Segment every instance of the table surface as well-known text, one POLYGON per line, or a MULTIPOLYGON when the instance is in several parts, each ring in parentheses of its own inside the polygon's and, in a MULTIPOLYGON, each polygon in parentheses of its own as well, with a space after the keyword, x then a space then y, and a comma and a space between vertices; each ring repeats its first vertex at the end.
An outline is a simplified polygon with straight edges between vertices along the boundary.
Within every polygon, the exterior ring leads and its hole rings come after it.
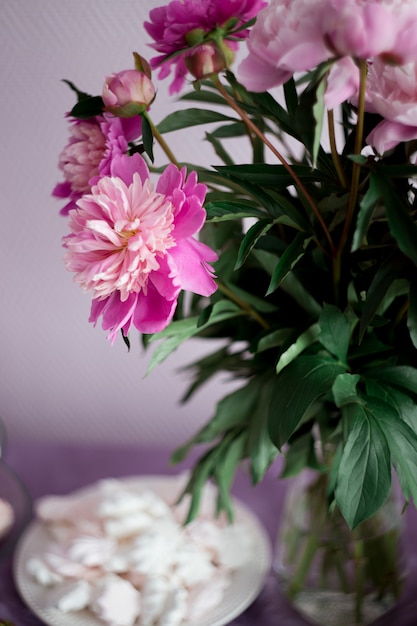
MULTIPOLYGON (((103 478, 156 474, 176 474, 185 467, 172 467, 169 463, 169 452, 161 450, 142 450, 132 448, 20 442, 10 442, 3 459, 22 478, 33 500, 45 494, 65 494, 103 478)), ((251 487, 249 477, 242 471, 238 474, 233 491, 235 495, 249 506, 258 516, 264 525, 273 544, 276 535, 286 483, 277 479, 279 469, 274 466, 259 486, 251 487)), ((273 573, 271 572, 260 595, 246 611, 231 622, 231 626, 305 626, 309 623, 299 616, 281 595, 273 573)), ((417 511, 410 505, 405 515, 409 574, 405 590, 400 601, 391 611, 375 622, 375 626, 417 626, 417 511)), ((42 626, 42 622, 23 604, 14 585, 12 573, 13 554, 0 560, 0 620, 10 620, 17 626, 42 626)))

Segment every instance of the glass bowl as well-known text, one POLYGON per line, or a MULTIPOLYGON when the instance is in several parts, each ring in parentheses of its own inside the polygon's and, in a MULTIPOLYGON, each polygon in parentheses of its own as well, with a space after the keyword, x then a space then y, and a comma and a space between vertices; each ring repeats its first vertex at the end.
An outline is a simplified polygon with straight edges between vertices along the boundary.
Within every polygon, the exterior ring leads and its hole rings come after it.
POLYGON ((3 558, 11 552, 31 517, 32 512, 31 499, 25 487, 14 471, 2 460, 0 460, 0 499, 5 501, 13 508, 13 521, 10 527, 4 534, 0 535, 0 558, 3 558))

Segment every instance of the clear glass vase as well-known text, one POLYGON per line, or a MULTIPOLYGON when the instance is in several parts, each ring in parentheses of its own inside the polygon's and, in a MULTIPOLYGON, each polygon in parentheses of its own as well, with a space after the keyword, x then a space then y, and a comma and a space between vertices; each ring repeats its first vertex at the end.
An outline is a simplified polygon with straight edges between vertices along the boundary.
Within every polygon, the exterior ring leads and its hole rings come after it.
POLYGON ((276 548, 275 567, 282 589, 295 608, 307 619, 322 626, 353 626, 370 624, 395 604, 402 590, 406 572, 405 554, 402 541, 402 521, 399 500, 394 489, 384 505, 374 516, 351 531, 337 508, 330 513, 326 496, 327 484, 327 475, 304 472, 292 480, 288 490, 276 548))

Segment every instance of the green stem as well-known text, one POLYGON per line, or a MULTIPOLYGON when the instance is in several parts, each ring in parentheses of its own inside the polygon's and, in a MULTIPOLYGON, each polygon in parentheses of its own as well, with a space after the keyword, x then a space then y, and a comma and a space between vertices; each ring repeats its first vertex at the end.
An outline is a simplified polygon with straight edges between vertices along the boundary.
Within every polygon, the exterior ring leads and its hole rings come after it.
POLYGON ((333 110, 328 110, 327 114, 328 118, 329 140, 333 164, 339 179, 340 183, 344 189, 347 189, 348 185, 347 179, 341 161, 340 156, 337 149, 336 142, 335 132, 334 115, 333 110))
POLYGON ((356 540, 354 546, 355 577, 355 622, 360 624, 362 620, 362 605, 364 593, 364 548, 362 540, 356 540))
POLYGON ((268 329, 270 325, 261 315, 246 302, 243 300, 235 293, 229 288, 216 278, 216 283, 220 291, 225 295, 232 301, 236 303, 246 314, 256 320, 263 328, 268 329))
MULTIPOLYGON (((336 301, 339 299, 339 285, 341 274, 341 261, 343 253, 349 234, 356 206, 359 187, 360 170, 361 166, 354 161, 352 169, 352 175, 348 206, 343 229, 333 263, 333 285, 336 301)), ((364 129, 365 101, 367 73, 367 65, 365 61, 359 60, 358 62, 360 74, 360 84, 358 104, 356 132, 354 150, 354 155, 359 155, 362 148, 364 129)))
POLYGON ((170 161, 170 162, 174 164, 178 167, 180 167, 179 163, 168 145, 162 135, 152 121, 148 115, 146 114, 148 120, 152 130, 153 135, 156 140, 170 161))
POLYGON ((299 566, 292 580, 288 590, 289 599, 293 599, 298 592, 302 589, 306 578, 309 572, 312 561, 316 552, 320 546, 320 543, 315 535, 310 535, 307 540, 302 556, 299 563, 299 566))
POLYGON ((329 244, 332 255, 336 254, 334 245, 326 224, 317 206, 309 193, 300 180, 298 176, 291 166, 280 152, 276 148, 256 125, 246 113, 230 95, 224 87, 217 76, 212 78, 214 84, 234 111, 239 115, 245 124, 254 134, 258 136, 261 140, 281 163, 292 178, 295 185, 304 196, 320 224, 327 240, 329 244))
MULTIPOLYGON (((363 141, 364 127, 365 103, 367 72, 367 65, 364 60, 358 61, 360 73, 360 85, 357 118, 356 132, 354 150, 354 155, 360 155, 363 141)), ((349 201, 346 217, 338 249, 338 254, 340 255, 345 245, 348 236, 356 205, 359 186, 360 171, 361 167, 358 163, 354 162, 352 170, 352 176, 349 201)))

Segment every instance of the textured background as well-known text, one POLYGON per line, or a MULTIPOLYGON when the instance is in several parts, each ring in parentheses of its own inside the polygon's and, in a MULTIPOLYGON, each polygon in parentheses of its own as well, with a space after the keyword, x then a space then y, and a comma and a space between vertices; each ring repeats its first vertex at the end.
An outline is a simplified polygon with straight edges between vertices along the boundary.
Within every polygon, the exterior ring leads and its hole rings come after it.
MULTIPOLYGON (((163 4, 163 0, 0 0, 1 136, 1 195, 2 235, 0 248, 1 296, 1 346, 0 415, 6 423, 10 438, 85 440, 177 445, 211 416, 217 398, 225 392, 226 381, 216 380, 208 386, 191 402, 182 407, 178 403, 188 380, 177 372, 178 367, 194 359, 209 346, 194 342, 181 349, 162 366, 143 378, 150 357, 141 350, 138 333, 132 333, 132 349, 129 355, 121 340, 112 348, 101 328, 88 324, 90 297, 82 293, 63 266, 61 238, 66 232, 65 219, 57 215, 62 204, 49 196, 60 175, 57 168, 57 157, 67 140, 67 126, 63 115, 74 104, 74 95, 60 79, 69 78, 82 90, 100 94, 104 75, 132 67, 132 50, 152 57, 142 25, 152 7, 163 4)), ((183 131, 175 137, 169 135, 178 159, 208 164, 216 162, 208 148, 205 153, 200 133, 183 131)), ((152 108, 152 118, 157 122, 172 110, 173 102, 167 95, 167 81, 158 84, 158 97, 152 108)))

